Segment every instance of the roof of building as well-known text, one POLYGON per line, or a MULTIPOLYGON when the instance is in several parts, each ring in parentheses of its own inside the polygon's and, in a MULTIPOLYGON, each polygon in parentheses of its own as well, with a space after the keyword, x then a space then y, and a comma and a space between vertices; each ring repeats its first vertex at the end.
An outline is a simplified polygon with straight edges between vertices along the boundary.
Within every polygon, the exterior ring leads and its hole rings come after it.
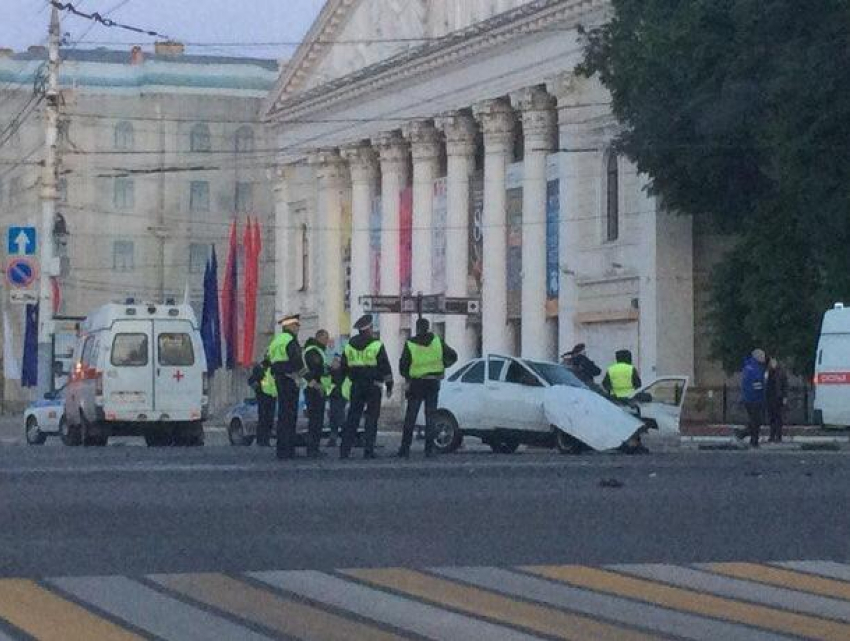
MULTIPOLYGON (((247 57, 194 55, 190 54, 164 55, 142 50, 145 62, 165 62, 179 64, 210 65, 250 65, 277 72, 279 68, 278 60, 247 57)), ((131 64, 131 50, 117 50, 100 47, 95 49, 88 49, 66 48, 60 49, 60 56, 61 60, 115 64, 131 64)), ((39 48, 34 51, 20 52, 12 54, 11 59, 23 61, 46 60, 47 56, 46 48, 39 48)))

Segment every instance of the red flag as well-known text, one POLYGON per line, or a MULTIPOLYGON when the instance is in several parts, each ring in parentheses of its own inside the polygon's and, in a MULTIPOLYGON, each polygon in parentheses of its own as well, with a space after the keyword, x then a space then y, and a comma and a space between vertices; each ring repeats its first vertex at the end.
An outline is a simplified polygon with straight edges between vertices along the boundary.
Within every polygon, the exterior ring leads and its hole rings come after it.
POLYGON ((238 281, 237 253, 238 247, 237 235, 238 231, 235 219, 231 224, 229 236, 229 244, 221 295, 221 328, 226 347, 226 365, 228 369, 233 369, 238 362, 238 345, 237 341, 238 323, 237 311, 238 281))
POLYGON ((250 366, 253 359, 256 325, 256 289, 254 263, 254 231, 250 217, 248 217, 243 236, 244 263, 244 297, 243 320, 243 335, 241 364, 246 367, 250 366))

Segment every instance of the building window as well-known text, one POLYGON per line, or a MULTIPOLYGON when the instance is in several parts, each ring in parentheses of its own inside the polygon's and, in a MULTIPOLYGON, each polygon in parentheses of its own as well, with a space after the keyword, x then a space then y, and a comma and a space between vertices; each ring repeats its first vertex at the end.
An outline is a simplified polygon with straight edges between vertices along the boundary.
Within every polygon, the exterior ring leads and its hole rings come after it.
POLYGON ((123 210, 132 210, 134 207, 134 180, 124 177, 115 178, 114 185, 113 203, 116 209, 123 210))
POLYGON ((195 212, 207 212, 210 208, 209 182, 205 181, 192 181, 190 184, 190 211, 195 212))
POLYGON ((59 203, 63 204, 67 204, 68 200, 68 179, 65 177, 60 177, 57 181, 57 198, 59 203))
POLYGON ((254 133, 250 126, 245 126, 237 129, 235 136, 235 152, 254 152, 254 133))
POLYGON ((134 243, 131 241, 113 241, 113 271, 128 272, 134 270, 134 243))
POLYGON ((211 151, 211 137, 209 127, 204 124, 197 124, 192 127, 190 134, 190 150, 194 152, 206 152, 211 151))
POLYGON ((132 124, 123 120, 115 126, 114 135, 114 146, 116 150, 132 150, 134 147, 134 129, 132 124))
POLYGON ((619 181, 618 158, 617 153, 610 151, 607 160, 606 183, 607 187, 606 208, 606 240, 610 242, 618 240, 619 236, 619 225, 620 221, 619 202, 619 181))
POLYGON ((191 243, 189 249, 189 273, 199 273, 205 270, 210 251, 210 246, 205 243, 191 243))
POLYGON ((309 262, 310 258, 309 253, 309 232, 306 224, 302 224, 300 231, 301 255, 301 280, 299 288, 299 291, 305 291, 308 289, 309 281, 309 262))
POLYGON ((244 213, 253 212, 253 184, 248 182, 236 182, 235 199, 235 208, 237 212, 244 213))

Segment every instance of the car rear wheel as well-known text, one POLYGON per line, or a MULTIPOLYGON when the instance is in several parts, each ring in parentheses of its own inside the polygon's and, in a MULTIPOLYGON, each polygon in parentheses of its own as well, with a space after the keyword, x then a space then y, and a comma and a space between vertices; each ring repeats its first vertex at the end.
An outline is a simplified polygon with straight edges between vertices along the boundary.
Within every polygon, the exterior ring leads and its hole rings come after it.
POLYGON ((454 452, 459 448, 462 442, 462 434, 455 418, 448 412, 440 410, 436 412, 434 416, 433 423, 435 438, 434 445, 436 450, 442 454, 454 452))
POLYGON ((71 425, 64 416, 60 422, 60 435, 62 443, 67 446, 79 446, 82 442, 82 431, 80 426, 71 425))
POLYGON ((242 421, 238 418, 233 418, 228 427, 228 435, 231 445, 236 446, 250 446, 253 442, 253 437, 245 434, 244 425, 242 421))
POLYGON ((579 454, 587 450, 587 446, 577 439, 557 428, 553 428, 554 432, 556 449, 562 454, 569 455, 574 455, 579 454))
POLYGON ((45 433, 40 430, 36 416, 28 416, 26 423, 25 432, 26 440, 29 445, 42 445, 46 442, 47 436, 45 433))

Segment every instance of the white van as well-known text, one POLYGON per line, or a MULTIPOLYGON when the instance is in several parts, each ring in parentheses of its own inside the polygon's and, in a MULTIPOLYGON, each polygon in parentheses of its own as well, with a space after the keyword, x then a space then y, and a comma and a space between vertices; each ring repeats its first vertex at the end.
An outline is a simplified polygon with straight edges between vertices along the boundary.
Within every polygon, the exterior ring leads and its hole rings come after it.
POLYGON ((189 305, 136 304, 130 299, 126 305, 109 304, 97 309, 82 323, 73 358, 71 377, 65 391, 65 421, 61 436, 66 445, 105 445, 110 436, 144 436, 148 445, 203 445, 203 425, 208 409, 208 383, 204 350, 194 313, 189 305))
POLYGON ((827 311, 824 316, 817 350, 814 381, 815 386, 814 409, 815 422, 826 427, 850 427, 850 308, 845 308, 842 303, 837 303, 834 308, 827 311))

